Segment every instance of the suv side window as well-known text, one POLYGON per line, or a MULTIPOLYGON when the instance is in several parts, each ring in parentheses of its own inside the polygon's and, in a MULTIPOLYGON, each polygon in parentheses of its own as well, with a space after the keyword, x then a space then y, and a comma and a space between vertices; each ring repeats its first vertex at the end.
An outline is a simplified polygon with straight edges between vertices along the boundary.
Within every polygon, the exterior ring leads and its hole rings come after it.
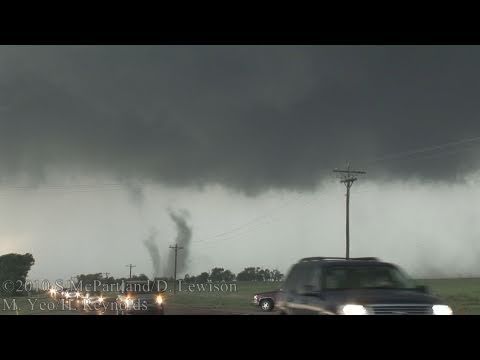
POLYGON ((306 286, 308 286, 310 291, 321 291, 321 268, 315 263, 305 263, 302 267, 301 273, 302 275, 298 285, 299 285, 298 290, 302 291, 302 292, 306 290, 306 286))
POLYGON ((306 270, 305 264, 299 264, 297 270, 298 268, 298 274, 293 288, 295 293, 301 293, 304 287, 307 269, 306 270))
POLYGON ((295 292, 296 288, 297 281, 299 273, 299 265, 294 265, 290 271, 286 279, 285 284, 284 286, 286 291, 290 291, 295 292))
POLYGON ((316 264, 311 263, 309 267, 304 281, 304 285, 306 285, 310 286, 312 291, 321 291, 322 287, 321 285, 322 279, 322 272, 321 267, 316 264))
POLYGON ((310 285, 312 290, 317 291, 321 290, 321 269, 316 264, 310 263, 301 263, 295 265, 290 272, 286 280, 285 285, 285 290, 290 291, 294 293, 302 293, 305 289, 305 285, 310 285))
POLYGON ((332 267, 328 267, 325 269, 324 282, 324 287, 328 289, 336 289, 344 287, 349 287, 346 285, 347 277, 347 270, 345 269, 332 267))
POLYGON ((305 288, 305 285, 310 285, 312 281, 314 264, 310 263, 302 263, 298 265, 298 276, 296 280, 295 287, 295 291, 296 293, 300 293, 304 292, 305 288))

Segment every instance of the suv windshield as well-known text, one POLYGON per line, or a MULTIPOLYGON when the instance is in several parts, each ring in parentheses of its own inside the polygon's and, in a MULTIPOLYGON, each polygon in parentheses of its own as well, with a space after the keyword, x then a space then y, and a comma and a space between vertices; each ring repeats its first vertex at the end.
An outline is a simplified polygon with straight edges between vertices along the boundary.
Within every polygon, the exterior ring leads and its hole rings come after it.
POLYGON ((410 279, 398 269, 392 266, 386 265, 339 265, 337 266, 330 266, 325 269, 324 276, 324 284, 323 288, 327 290, 358 289, 411 289, 416 286, 411 279, 410 279))

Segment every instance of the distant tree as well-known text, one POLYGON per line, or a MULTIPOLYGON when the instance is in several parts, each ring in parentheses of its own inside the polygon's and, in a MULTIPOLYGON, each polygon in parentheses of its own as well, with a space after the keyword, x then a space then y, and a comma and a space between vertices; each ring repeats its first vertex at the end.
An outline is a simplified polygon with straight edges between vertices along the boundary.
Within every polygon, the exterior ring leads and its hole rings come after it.
POLYGON ((225 270, 223 274, 223 280, 226 282, 230 282, 234 280, 235 280, 235 274, 234 274, 229 270, 225 270))
POLYGON ((92 285, 96 282, 100 281, 102 284, 104 279, 102 273, 95 273, 93 274, 81 274, 76 276, 76 282, 77 284, 81 283, 82 285, 83 286, 88 285, 92 285))
POLYGON ((10 253, 12 254, 8 254, 0 256, 0 284, 6 284, 7 281, 12 283, 14 287, 10 288, 3 286, 0 287, 0 292, 4 294, 8 294, 19 293, 19 287, 18 285, 21 281, 21 284, 25 284, 26 278, 28 273, 35 262, 33 255, 29 253, 23 254, 25 255, 10 253))
POLYGON ((211 270, 210 276, 210 280, 216 282, 223 282, 221 281, 228 282, 235 280, 235 276, 230 270, 226 270, 223 268, 216 267, 211 270))
POLYGON ((271 276, 273 281, 277 281, 277 282, 282 280, 284 275, 278 270, 277 269, 273 269, 272 272, 271 276))
POLYGON ((264 281, 271 281, 271 272, 268 268, 264 270, 264 281))
POLYGON ((144 281, 148 281, 149 280, 148 276, 144 274, 139 274, 141 275, 134 275, 132 276, 132 280, 144 281))
POLYGON ((244 270, 237 274, 237 280, 240 281, 253 281, 257 280, 256 269, 253 267, 248 267, 244 269, 244 270))
POLYGON ((237 274, 236 279, 239 281, 280 281, 284 275, 277 270, 271 270, 267 268, 266 269, 259 267, 247 267, 242 271, 237 274))
POLYGON ((120 283, 124 282, 128 280, 128 278, 122 277, 121 278, 117 278, 115 279, 115 283, 119 284, 120 283))
POLYGON ((225 269, 216 267, 211 270, 210 276, 210 280, 214 281, 215 282, 219 282, 223 280, 223 276, 224 270, 225 269))
POLYGON ((201 274, 196 277, 196 282, 199 283, 206 283, 209 279, 210 277, 208 273, 206 272, 202 272, 201 274))
POLYGON ((242 271, 237 274, 237 281, 248 281, 247 277, 248 277, 246 272, 245 271, 245 270, 242 271))
POLYGON ((103 283, 108 284, 114 284, 116 280, 115 279, 114 277, 110 276, 111 277, 107 277, 103 279, 103 283))
POLYGON ((232 271, 219 267, 215 267, 209 272, 204 272, 197 276, 186 274, 184 277, 184 281, 192 283, 203 283, 208 281, 219 282, 229 282, 237 280, 240 281, 281 281, 283 275, 277 269, 271 270, 267 268, 255 267, 247 267, 236 275, 232 271))
POLYGON ((258 281, 265 281, 265 270, 258 267, 255 270, 255 280, 258 281))

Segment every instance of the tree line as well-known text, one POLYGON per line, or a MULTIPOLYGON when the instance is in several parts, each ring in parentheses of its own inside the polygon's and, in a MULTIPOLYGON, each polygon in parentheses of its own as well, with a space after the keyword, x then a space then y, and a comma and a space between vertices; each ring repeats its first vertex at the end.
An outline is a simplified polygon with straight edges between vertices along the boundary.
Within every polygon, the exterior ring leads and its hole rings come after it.
POLYGON ((210 272, 203 272, 196 276, 186 274, 184 278, 185 282, 195 282, 202 283, 210 281, 215 282, 226 281, 224 282, 239 281, 276 281, 274 282, 282 281, 284 275, 279 270, 275 269, 271 270, 267 268, 255 267, 248 267, 237 274, 232 273, 230 270, 218 267, 214 267, 210 272))
MULTIPOLYGON (((215 267, 209 271, 204 271, 197 275, 185 274, 182 280, 193 283, 220 282, 224 281, 227 282, 239 281, 278 282, 283 280, 284 275, 278 270, 259 267, 247 267, 237 274, 234 273, 230 270, 219 267, 215 267)), ((121 283, 124 281, 133 281, 162 280, 172 281, 174 277, 167 277, 151 279, 145 274, 134 275, 130 278, 124 277, 120 278, 108 277, 104 277, 102 273, 96 273, 92 274, 81 274, 76 276, 76 281, 85 284, 92 284, 96 281, 99 281, 103 284, 110 284, 121 283)))

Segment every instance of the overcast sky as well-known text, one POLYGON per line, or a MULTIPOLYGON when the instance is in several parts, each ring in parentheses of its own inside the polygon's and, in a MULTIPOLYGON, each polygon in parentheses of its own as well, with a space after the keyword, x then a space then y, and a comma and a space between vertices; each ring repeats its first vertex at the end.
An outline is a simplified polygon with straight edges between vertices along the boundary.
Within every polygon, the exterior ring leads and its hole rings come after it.
POLYGON ((137 264, 133 272, 151 274, 153 270, 144 241, 154 232, 163 260, 167 264, 168 246, 176 240, 176 227, 167 209, 183 210, 192 232, 185 272, 197 273, 219 265, 237 272, 246 266, 278 267, 283 272, 301 256, 344 255, 344 187, 331 171, 350 161, 353 167, 368 171, 352 188, 352 255, 377 255, 396 262, 419 275, 479 274, 478 178, 480 141, 479 101, 480 85, 480 46, 52 46, 1 46, 0 55, 0 252, 32 252, 37 261, 30 275, 37 278, 68 277, 79 273, 108 272, 118 276, 127 275, 126 263, 137 264))

